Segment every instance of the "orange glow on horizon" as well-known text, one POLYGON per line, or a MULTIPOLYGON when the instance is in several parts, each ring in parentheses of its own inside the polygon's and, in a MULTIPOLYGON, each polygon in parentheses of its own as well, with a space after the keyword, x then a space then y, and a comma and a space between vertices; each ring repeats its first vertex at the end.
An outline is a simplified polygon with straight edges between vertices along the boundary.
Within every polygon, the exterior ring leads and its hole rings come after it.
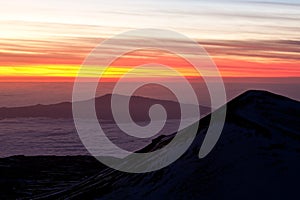
MULTIPOLYGON (((271 59, 262 59, 242 57, 226 56, 212 56, 213 59, 217 66, 222 77, 300 77, 299 61, 289 61, 282 59, 273 60, 271 59)), ((78 74, 81 65, 75 63, 81 63, 84 59, 80 59, 73 63, 65 64, 58 59, 56 63, 45 64, 47 60, 40 64, 8 65, 0 66, 0 82, 66 82, 73 82, 78 74)), ((199 78, 199 74, 187 60, 171 53, 155 50, 140 50, 126 54, 122 57, 115 60, 108 69, 104 73, 102 80, 107 82, 114 81, 123 76, 124 74, 129 73, 130 69, 134 67, 151 63, 158 63, 159 64, 169 66, 177 70, 181 75, 192 79, 199 78)), ((130 79, 135 81, 149 79, 160 78, 168 80, 176 80, 177 75, 172 74, 167 70, 163 68, 158 68, 153 64, 153 67, 138 69, 134 72, 130 72, 130 79)), ((105 69, 102 67, 97 67, 93 66, 87 67, 85 65, 85 70, 82 76, 87 81, 92 81, 97 80, 99 71, 105 69)), ((210 69, 204 68, 203 67, 201 76, 215 76, 210 69)))
MULTIPOLYGON (((127 73, 130 73, 130 81, 141 81, 158 78, 166 80, 177 80, 178 76, 171 73, 167 70, 163 68, 156 68, 155 63, 162 65, 169 66, 178 71, 183 76, 189 79, 196 79, 200 76, 214 76, 217 75, 210 70, 204 67, 200 75, 187 60, 171 53, 155 49, 153 50, 140 50, 128 53, 115 60, 103 75, 102 81, 109 82, 115 81, 127 73), (145 65, 153 62, 153 67, 138 69, 133 72, 128 72, 136 66, 145 65)), ((15 55, 15 60, 12 56, 8 58, 16 61, 15 63, 6 64, 5 60, 0 61, 0 82, 73 82, 78 74, 79 70, 84 59, 84 53, 79 50, 80 56, 71 60, 72 56, 66 58, 57 56, 43 59, 42 57, 25 53, 15 55), (22 65, 18 64, 18 55, 26 62, 22 65)), ((300 62, 297 60, 292 60, 239 56, 228 56, 220 55, 210 51, 213 60, 216 64, 222 77, 300 77, 300 70, 299 66, 300 62)), ((86 81, 97 81, 99 71, 105 68, 92 66, 88 67, 85 66, 85 70, 81 77, 86 81)))

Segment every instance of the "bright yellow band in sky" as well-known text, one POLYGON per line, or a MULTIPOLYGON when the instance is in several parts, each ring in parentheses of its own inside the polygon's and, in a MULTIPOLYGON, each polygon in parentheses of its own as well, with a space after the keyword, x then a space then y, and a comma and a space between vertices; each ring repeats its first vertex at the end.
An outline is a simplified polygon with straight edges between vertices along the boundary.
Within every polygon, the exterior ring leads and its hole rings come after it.
MULTIPOLYGON (((0 75, 7 77, 27 76, 48 77, 75 77, 77 76, 81 66, 75 65, 38 65, 34 66, 22 66, 18 67, 0 66, 0 75)), ((154 68, 144 69, 137 69, 133 72, 130 72, 131 68, 129 67, 109 67, 103 74, 103 78, 117 78, 123 76, 124 74, 128 74, 133 77, 137 78, 146 77, 170 77, 175 76, 174 73, 171 73, 167 70, 154 68)), ((99 72, 105 68, 103 67, 85 67, 83 73, 79 76, 84 77, 98 77, 99 72)), ((184 76, 197 76, 192 69, 179 70, 184 72, 181 74, 184 76)))

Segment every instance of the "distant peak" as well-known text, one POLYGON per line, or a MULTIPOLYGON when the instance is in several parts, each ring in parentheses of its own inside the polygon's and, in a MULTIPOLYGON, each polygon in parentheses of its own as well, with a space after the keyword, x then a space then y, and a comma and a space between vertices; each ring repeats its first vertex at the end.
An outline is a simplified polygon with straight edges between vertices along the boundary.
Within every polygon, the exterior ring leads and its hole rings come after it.
POLYGON ((293 108, 297 110, 298 108, 299 110, 299 102, 290 98, 277 94, 272 93, 268 91, 260 90, 248 90, 240 95, 229 102, 227 104, 227 112, 234 111, 249 113, 257 112, 254 110, 265 110, 272 109, 281 110, 284 114, 284 112, 292 109, 293 108))
POLYGON ((248 96, 261 96, 262 94, 262 96, 277 95, 275 94, 265 90, 260 90, 250 89, 252 90, 248 90, 241 95, 245 96, 243 95, 248 96))
POLYGON ((286 100, 288 99, 292 101, 296 101, 288 97, 273 93, 269 91, 261 90, 248 90, 237 97, 236 99, 243 100, 256 98, 257 99, 264 99, 277 100, 286 100))

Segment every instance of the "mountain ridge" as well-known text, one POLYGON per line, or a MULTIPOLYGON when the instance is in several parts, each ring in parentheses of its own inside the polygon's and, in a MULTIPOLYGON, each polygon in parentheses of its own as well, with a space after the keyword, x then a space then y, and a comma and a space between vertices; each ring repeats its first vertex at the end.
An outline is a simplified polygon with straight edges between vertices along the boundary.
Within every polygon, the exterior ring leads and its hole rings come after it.
MULTIPOLYGON (((40 104, 30 106, 14 107, 11 108, 3 107, 0 108, 0 119, 24 117, 36 117, 59 118, 73 118, 72 109, 72 102, 60 102, 62 103, 50 104, 46 105, 40 104)), ((158 104, 164 105, 169 113, 168 119, 180 119, 180 116, 179 103, 175 101, 154 99, 146 97, 136 96, 132 96, 130 99, 131 112, 133 113, 133 117, 135 121, 144 121, 151 120, 147 114, 151 105, 158 104)), ((95 103, 98 119, 108 120, 113 121, 113 117, 110 108, 110 101, 113 94, 108 94, 95 98, 95 103)), ((210 112, 210 108, 203 106, 199 105, 202 117, 210 112)), ((86 101, 74 102, 81 104, 83 108, 88 105, 85 105, 92 100, 84 100, 86 101)), ((180 104, 182 106, 192 107, 197 105, 185 104, 180 104)), ((121 98, 125 98, 127 96, 121 95, 117 95, 121 98)))

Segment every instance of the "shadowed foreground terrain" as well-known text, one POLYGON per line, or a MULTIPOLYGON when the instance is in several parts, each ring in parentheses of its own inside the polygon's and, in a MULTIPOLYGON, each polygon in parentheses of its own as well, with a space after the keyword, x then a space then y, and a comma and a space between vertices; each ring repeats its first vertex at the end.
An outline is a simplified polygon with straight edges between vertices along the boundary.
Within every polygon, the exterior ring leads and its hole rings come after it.
MULTIPOLYGON (((295 199, 298 195, 298 188, 300 176, 300 103, 294 100, 264 91, 247 91, 227 104, 227 116, 225 126, 218 143, 209 155, 203 159, 198 159, 198 153, 210 120, 209 115, 200 120, 198 133, 193 143, 185 154, 171 165, 158 171, 145 174, 127 174, 107 168, 91 157, 25 157, 21 156, 0 159, 0 199, 28 198, 39 199, 295 199)), ((152 151, 161 147, 172 139, 174 135, 161 136, 140 151, 152 151)), ((221 108, 214 112, 223 112, 221 108)))

